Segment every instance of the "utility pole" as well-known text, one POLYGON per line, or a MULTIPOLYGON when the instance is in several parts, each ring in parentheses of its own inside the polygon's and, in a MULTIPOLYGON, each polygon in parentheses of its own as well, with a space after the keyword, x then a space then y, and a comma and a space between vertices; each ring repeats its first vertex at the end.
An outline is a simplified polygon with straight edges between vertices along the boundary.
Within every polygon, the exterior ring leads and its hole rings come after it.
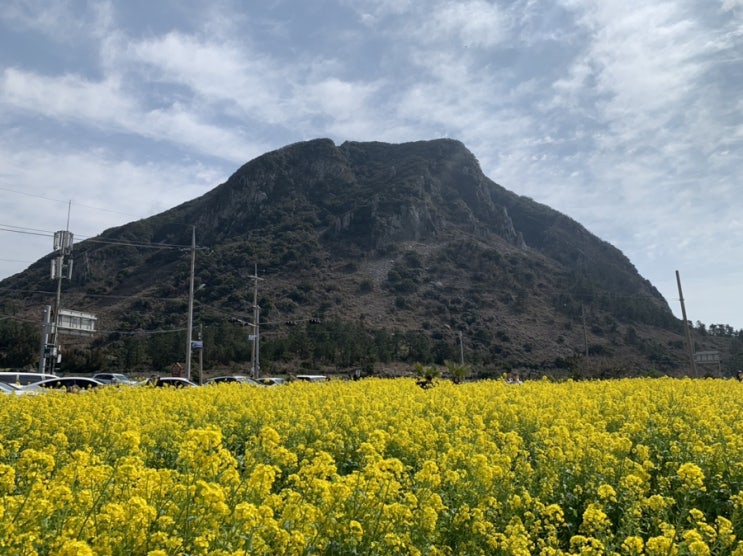
POLYGON ((198 339, 200 344, 199 353, 199 385, 203 384, 203 353, 204 349, 203 340, 203 325, 200 321, 199 326, 198 339))
POLYGON ((581 306, 582 322, 584 342, 585 356, 587 360, 589 354, 588 343, 586 323, 585 312, 583 303, 581 306))
POLYGON ((464 360, 463 339, 463 334, 461 330, 458 332, 460 348, 460 365, 464 367, 464 360))
POLYGON ((47 361, 49 372, 54 373, 56 364, 61 356, 58 341, 61 305, 61 290, 63 278, 70 279, 72 274, 72 260, 71 256, 73 244, 73 235, 69 231, 71 200, 68 205, 67 226, 65 231, 57 231, 54 235, 54 249, 56 253, 51 263, 51 278, 57 280, 57 287, 54 307, 50 315, 49 310, 45 310, 44 321, 42 328, 42 340, 44 344, 39 365, 39 371, 43 373, 47 371, 47 361))
POLYGON ((691 334, 685 308, 684 300, 681 285, 679 271, 676 269, 676 277, 680 301, 682 312, 682 316, 684 323, 685 334, 689 357, 693 374, 696 378, 698 376, 696 363, 694 353, 694 348, 692 341, 691 334))
POLYGON ((186 378, 190 380, 191 376, 191 365, 193 322, 194 285, 195 256, 196 250, 196 241, 195 226, 192 226, 192 233, 191 259, 190 268, 190 279, 188 305, 188 314, 186 348, 185 371, 186 378))
POLYGON ((44 374, 46 371, 47 352, 49 344, 49 337, 51 333, 51 320, 52 308, 50 304, 45 307, 42 327, 41 342, 40 348, 38 372, 44 374))
POLYGON ((253 306, 253 333, 251 336, 252 342, 252 351, 251 355, 252 365, 251 374, 253 378, 259 378, 260 374, 260 347, 259 343, 260 333, 259 328, 260 308, 258 304, 258 282, 260 279, 257 273, 257 262, 254 268, 254 275, 250 277, 254 279, 253 306))

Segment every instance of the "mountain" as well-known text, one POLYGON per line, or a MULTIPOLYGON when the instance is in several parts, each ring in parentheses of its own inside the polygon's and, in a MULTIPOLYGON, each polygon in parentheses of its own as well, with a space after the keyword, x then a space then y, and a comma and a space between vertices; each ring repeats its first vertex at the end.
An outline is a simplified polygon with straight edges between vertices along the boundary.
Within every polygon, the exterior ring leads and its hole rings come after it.
MULTIPOLYGON (((483 174, 475 157, 458 141, 444 139, 401 144, 346 142, 339 146, 324 138, 286 146, 246 163, 225 182, 204 195, 155 216, 112 229, 74 246, 74 276, 62 283, 63 307, 97 314, 99 332, 94 340, 67 338, 62 368, 161 369, 183 355, 193 235, 196 239, 194 321, 203 333, 207 366, 245 368, 252 345, 247 339, 253 318, 254 272, 258 271, 262 368, 279 372, 300 367, 342 369, 361 365, 374 372, 419 362, 436 363, 463 358, 482 376, 493 376, 517 367, 528 375, 571 373, 583 376, 614 376, 644 372, 677 372, 686 366, 682 327, 663 298, 620 251, 560 212, 504 189, 483 174)), ((51 255, 3 282, 2 312, 40 321, 43 305, 52 303, 55 283, 47 276, 51 255)))

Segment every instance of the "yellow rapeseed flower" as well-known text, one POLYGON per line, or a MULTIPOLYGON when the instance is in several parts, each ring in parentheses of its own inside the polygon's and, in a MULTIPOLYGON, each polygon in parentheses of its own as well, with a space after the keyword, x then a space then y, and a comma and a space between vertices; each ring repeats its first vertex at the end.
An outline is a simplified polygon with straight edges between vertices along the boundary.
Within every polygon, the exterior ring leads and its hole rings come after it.
POLYGON ((705 477, 703 472, 699 466, 690 462, 686 462, 681 465, 677 471, 677 475, 681 482, 682 489, 686 491, 692 491, 696 490, 701 491, 707 490, 704 483, 705 477))

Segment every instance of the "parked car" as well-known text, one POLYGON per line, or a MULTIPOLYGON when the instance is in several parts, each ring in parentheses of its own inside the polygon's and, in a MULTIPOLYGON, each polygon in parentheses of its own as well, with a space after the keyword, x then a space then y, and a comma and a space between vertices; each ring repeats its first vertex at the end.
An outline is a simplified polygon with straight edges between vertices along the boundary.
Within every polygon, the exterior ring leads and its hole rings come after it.
POLYGON ((11 395, 17 395, 21 392, 20 387, 8 383, 0 382, 0 393, 11 395))
POLYGON ((92 378, 96 379, 105 384, 122 385, 136 385, 140 383, 135 380, 130 378, 124 374, 118 373, 109 373, 105 372, 103 373, 98 373, 94 374, 92 378))
POLYGON ((27 392, 32 391, 38 392, 47 389, 64 389, 71 392, 83 390, 87 390, 97 388, 103 386, 103 383, 92 378, 72 376, 70 377, 57 377, 44 380, 21 387, 21 389, 27 392))
POLYGON ((254 380, 258 385, 265 386, 274 386, 281 385, 286 383, 286 379, 278 377, 261 377, 254 380))
POLYGON ((11 384, 0 382, 0 394, 20 396, 31 394, 31 395, 40 393, 44 389, 32 390, 28 390, 27 386, 23 386, 15 384, 11 384))
POLYGON ((14 386, 11 384, 0 382, 0 392, 7 394, 11 394, 16 392, 18 389, 14 386))
POLYGON ((257 382, 251 378, 244 375, 231 375, 227 376, 220 376, 211 378, 207 380, 205 384, 233 383, 240 383, 250 385, 257 385, 257 382))
POLYGON ((58 377, 54 374, 50 373, 27 372, 21 371, 12 371, 8 372, 0 372, 0 382, 10 384, 25 385, 35 383, 46 379, 58 377))
POLYGON ((146 381, 146 385, 157 387, 172 387, 176 388, 193 387, 199 386, 187 378, 181 377, 166 376, 162 377, 156 376, 150 378, 146 381))
POLYGON ((297 375, 295 380, 310 382, 323 382, 328 380, 327 375, 297 375))

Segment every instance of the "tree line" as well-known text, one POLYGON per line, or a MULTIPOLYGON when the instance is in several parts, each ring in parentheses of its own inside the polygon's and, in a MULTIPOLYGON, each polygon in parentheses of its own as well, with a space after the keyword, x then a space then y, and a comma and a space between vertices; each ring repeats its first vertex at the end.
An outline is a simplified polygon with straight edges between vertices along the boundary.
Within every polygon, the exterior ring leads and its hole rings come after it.
MULTIPOLYGON (((269 372, 288 368, 303 369, 333 368, 343 370, 360 368, 370 371, 376 366, 396 362, 409 364, 440 365, 460 359, 459 347, 455 339, 423 330, 415 331, 373 329, 358 321, 324 320, 310 319, 261 326, 260 357, 262 371, 269 372)), ((67 374, 86 374, 104 370, 143 374, 169 371, 176 362, 184 362, 187 333, 182 330, 141 332, 132 334, 114 333, 100 336, 92 340, 63 342, 61 363, 57 371, 67 374)), ((252 358, 251 327, 223 320, 204 323, 200 337, 198 326, 192 338, 202 342, 204 351, 193 350, 192 369, 197 364, 199 355, 203 358, 204 369, 232 369, 242 372, 249 372, 252 358)), ((34 368, 38 363, 40 344, 40 326, 7 318, 0 320, 0 368, 34 368)), ((728 365, 735 369, 743 368, 743 330, 735 330, 728 325, 711 325, 707 327, 698 322, 694 328, 696 334, 729 339, 728 365)), ((495 361, 497 350, 479 351, 474 336, 472 345, 468 346, 467 361, 473 365, 509 367, 509 361, 495 361)))
MULTIPOLYGON (((322 321, 311 319, 307 321, 288 322, 262 328, 260 339, 260 367, 267 372, 273 367, 295 364, 301 368, 334 367, 340 369, 360 368, 370 370, 378 363, 402 362, 444 365, 447 360, 458 359, 458 346, 451 339, 435 338, 422 331, 405 331, 372 329, 361 323, 334 320, 322 321)), ((182 362, 185 356, 186 331, 126 334, 118 332, 99 337, 84 345, 63 345, 61 363, 57 371, 67 374, 91 373, 103 370, 137 373, 168 372, 176 362, 182 362)), ((194 331, 193 339, 203 344, 202 361, 205 369, 242 367, 243 372, 248 371, 252 357, 252 328, 228 321, 210 323, 194 331)), ((0 322, 0 368, 27 368, 37 365, 40 342, 38 326, 6 320, 0 322)), ((192 368, 198 361, 199 349, 192 349, 192 368)))

